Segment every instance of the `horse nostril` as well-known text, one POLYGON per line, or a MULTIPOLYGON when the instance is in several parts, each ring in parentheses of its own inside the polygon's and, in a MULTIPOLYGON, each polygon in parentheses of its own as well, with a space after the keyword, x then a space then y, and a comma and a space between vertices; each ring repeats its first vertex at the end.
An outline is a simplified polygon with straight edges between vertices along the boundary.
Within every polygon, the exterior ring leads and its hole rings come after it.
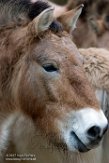
POLYGON ((101 127, 95 126, 91 127, 90 129, 88 129, 87 133, 90 138, 94 138, 94 139, 100 136, 101 129, 99 128, 101 127))

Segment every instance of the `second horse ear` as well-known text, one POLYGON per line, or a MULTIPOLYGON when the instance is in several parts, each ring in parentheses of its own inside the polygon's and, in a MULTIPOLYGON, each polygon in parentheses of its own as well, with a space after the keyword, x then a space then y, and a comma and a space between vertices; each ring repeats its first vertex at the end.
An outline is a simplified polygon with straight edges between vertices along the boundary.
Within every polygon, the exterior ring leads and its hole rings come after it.
POLYGON ((60 21, 63 25, 64 29, 68 31, 68 32, 72 32, 76 27, 77 22, 80 15, 84 6, 82 3, 81 5, 72 10, 69 11, 64 13, 64 14, 59 17, 58 16, 59 23, 60 21))

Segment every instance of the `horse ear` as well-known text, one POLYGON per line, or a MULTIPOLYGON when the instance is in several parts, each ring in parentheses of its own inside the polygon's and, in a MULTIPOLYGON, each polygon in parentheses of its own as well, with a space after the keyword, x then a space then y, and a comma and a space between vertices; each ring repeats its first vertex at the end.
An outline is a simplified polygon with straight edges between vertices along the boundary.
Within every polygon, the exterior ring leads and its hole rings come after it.
POLYGON ((67 29, 68 33, 69 31, 73 31, 76 27, 77 21, 81 13, 84 6, 82 3, 81 5, 74 9, 67 12, 59 17, 58 19, 63 25, 66 31, 67 29))
POLYGON ((54 20, 53 16, 54 8, 52 7, 50 7, 44 10, 44 11, 40 13, 40 15, 35 18, 34 18, 32 22, 30 22, 29 26, 29 30, 33 33, 39 34, 38 33, 46 31, 49 27, 53 21, 54 20))

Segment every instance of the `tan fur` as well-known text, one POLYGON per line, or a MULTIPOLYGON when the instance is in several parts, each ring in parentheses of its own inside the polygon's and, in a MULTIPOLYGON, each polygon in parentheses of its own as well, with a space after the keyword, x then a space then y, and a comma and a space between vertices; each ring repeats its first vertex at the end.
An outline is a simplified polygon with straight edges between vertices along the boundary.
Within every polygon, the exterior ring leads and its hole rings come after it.
MULTIPOLYGON (((50 141, 51 145, 63 143, 61 136, 61 132, 56 124, 58 120, 64 122, 65 118, 68 113, 72 111, 90 107, 98 111, 100 107, 93 91, 86 77, 83 69, 80 55, 78 49, 72 41, 69 34, 64 31, 62 31, 55 33, 49 29, 49 27, 53 20, 53 9, 50 8, 43 12, 36 18, 25 27, 19 26, 19 27, 12 24, 9 24, 3 27, 0 27, 0 114, 6 115, 5 119, 10 115, 20 111, 32 119, 33 125, 36 129, 36 133, 37 132, 41 133, 41 141, 43 136, 48 145, 50 141), (44 67, 46 64, 50 64, 56 68, 56 72, 52 73, 46 71, 44 67)), ((12 125, 8 128, 11 132, 12 125)), ((63 150, 63 145, 60 149, 63 150)))
MULTIPOLYGON (((88 161, 89 157, 92 158, 96 150, 86 154, 80 155, 81 154, 74 155, 69 152, 63 153, 63 150, 57 149, 52 145, 48 143, 51 142, 51 137, 55 143, 61 143, 60 132, 56 123, 57 120, 64 120, 67 113, 74 109, 74 108, 78 110, 85 107, 93 107, 98 111, 99 105, 93 91, 85 75, 80 58, 79 52, 76 47, 72 42, 70 35, 65 32, 55 34, 51 31, 43 32, 39 30, 39 26, 37 26, 41 19, 36 19, 26 27, 12 27, 1 28, 0 35, 0 54, 1 52, 0 61, 1 71, 0 80, 0 88, 1 106, 0 111, 4 113, 7 112, 11 113, 15 110, 19 110, 23 112, 25 116, 23 117, 24 121, 19 118, 17 122, 18 122, 18 127, 16 123, 13 129, 13 134, 11 131, 10 137, 12 136, 14 151, 23 153, 24 151, 31 152, 35 152, 36 156, 36 163, 45 163, 45 161, 48 163, 54 161, 54 163, 62 163, 66 162, 70 163, 73 161, 78 163, 79 161, 84 163, 88 161), (57 76, 55 80, 54 80, 53 76, 49 76, 47 72, 42 68, 43 64, 47 64, 44 62, 47 61, 53 64, 59 68, 60 72, 59 77, 57 76), (44 150, 44 145, 48 146, 46 150, 44 150), (52 147, 52 154, 47 150, 51 150, 52 147), (21 126, 22 124, 22 128, 18 128, 21 126), (37 137, 37 133, 38 135, 38 140, 37 137), (27 150, 30 148, 30 151, 27 150)), ((93 163, 97 161, 96 155, 93 162, 93 163)), ((98 153, 101 149, 97 149, 98 153)))
POLYGON ((79 49, 80 52, 84 58, 84 68, 87 76, 89 80, 95 88, 96 89, 104 89, 108 91, 109 89, 109 51, 105 49, 99 48, 89 48, 87 49, 79 49))

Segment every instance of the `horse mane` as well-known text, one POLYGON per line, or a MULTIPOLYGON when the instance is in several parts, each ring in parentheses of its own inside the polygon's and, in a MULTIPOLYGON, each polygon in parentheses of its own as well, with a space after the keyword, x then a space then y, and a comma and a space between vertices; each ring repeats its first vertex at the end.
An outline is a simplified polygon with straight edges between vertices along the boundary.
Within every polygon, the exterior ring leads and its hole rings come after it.
MULTIPOLYGON (((13 27, 17 26, 26 25, 41 13, 41 12, 50 7, 50 5, 46 2, 39 0, 33 3, 28 0, 0 0, 0 28, 2 29, 4 27, 13 27)), ((49 29, 55 32, 63 31, 62 30, 62 25, 58 22, 56 20, 52 22, 49 29)))
POLYGON ((48 3, 46 2, 44 2, 39 0, 34 3, 30 2, 30 0, 0 0, 0 26, 6 26, 11 24, 20 25, 26 24, 37 16, 44 10, 50 7, 48 3))

